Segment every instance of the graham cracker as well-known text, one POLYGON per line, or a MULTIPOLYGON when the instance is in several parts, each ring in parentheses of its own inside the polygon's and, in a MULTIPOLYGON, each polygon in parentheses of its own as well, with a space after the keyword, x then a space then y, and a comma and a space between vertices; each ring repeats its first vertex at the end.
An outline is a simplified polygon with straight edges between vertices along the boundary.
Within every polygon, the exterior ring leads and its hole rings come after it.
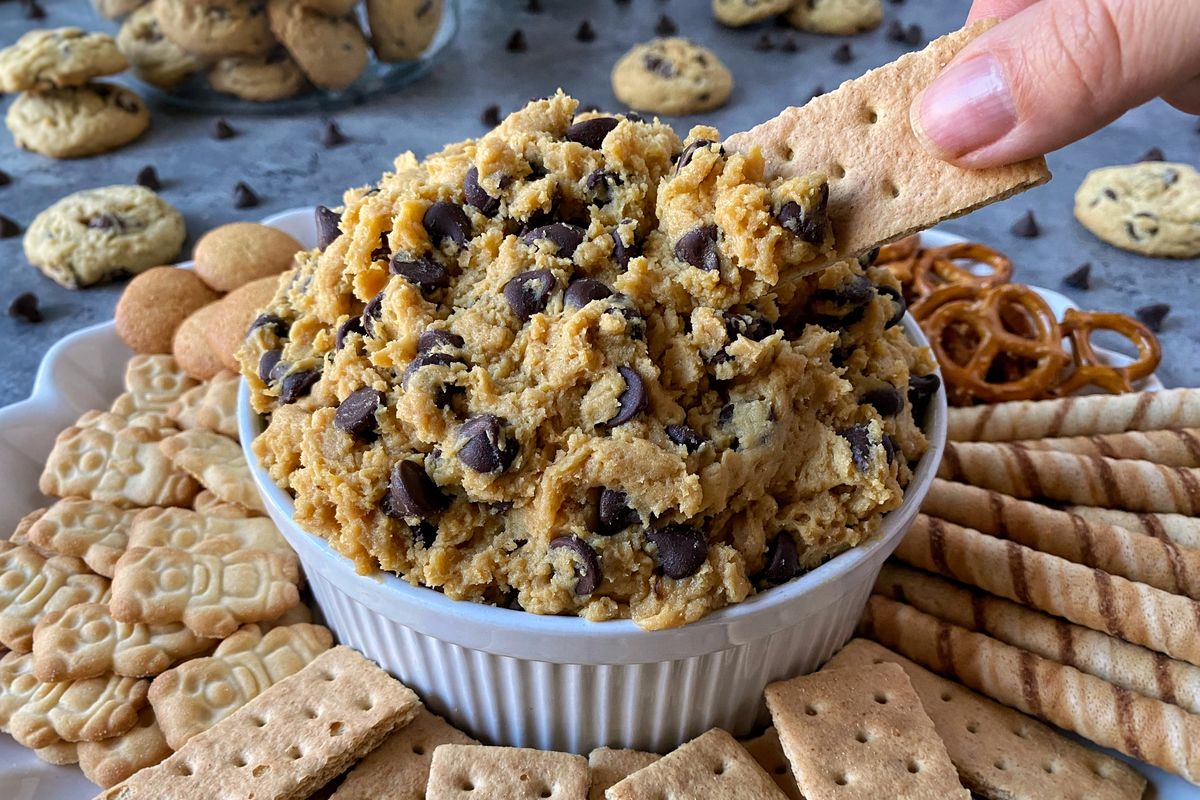
POLYGON ((593 750, 588 756, 588 760, 591 783, 588 796, 589 800, 605 800, 606 790, 623 779, 660 759, 658 754, 636 750, 601 747, 593 750))
POLYGON ((1044 798, 1076 796, 1097 800, 1135 800, 1141 798, 1147 782, 1138 772, 1117 759, 1072 742, 1036 720, 937 675, 885 647, 865 639, 852 639, 823 669, 862 668, 883 663, 897 664, 905 671, 967 788, 989 800, 1040 800, 1044 798))
POLYGON ((804 800, 793 776, 776 730, 772 725, 756 738, 741 742, 747 751, 772 778, 783 793, 791 800, 804 800))
POLYGON ((556 800, 583 800, 587 797, 589 778, 587 762, 582 756, 565 753, 530 749, 450 744, 437 746, 434 752, 425 796, 429 800, 534 800, 541 797, 556 800))
POLYGON ((899 665, 885 663, 862 668, 828 670, 768 685, 765 699, 799 787, 806 800, 871 800, 882 797, 937 800, 956 798, 969 799, 969 792, 963 788, 945 747, 905 672, 899 665))
POLYGON ((412 722, 396 731, 349 772, 332 796, 330 800, 424 800, 434 749, 443 744, 475 745, 479 743, 423 707, 412 722))
POLYGON ((771 778, 733 737, 723 730, 714 728, 678 748, 668 755, 617 783, 606 792, 607 800, 642 800, 649 797, 678 797, 721 798, 725 800, 784 800, 785 796, 777 787, 771 778))
POLYGON ((97 797, 103 800, 201 800, 249 796, 259 800, 298 800, 305 798, 375 747, 397 727, 409 723, 421 707, 416 694, 350 648, 342 646, 324 652, 301 671, 279 682, 227 718, 189 741, 184 747, 158 765, 143 770, 97 797))
POLYGON ((808 268, 852 257, 1038 185, 1050 179, 1043 157, 1008 166, 976 170, 961 169, 934 157, 920 143, 910 124, 910 108, 915 98, 968 43, 998 22, 989 18, 932 41, 924 50, 906 55, 809 101, 805 106, 789 108, 775 118, 725 140, 726 149, 745 153, 758 146, 766 158, 768 177, 789 177, 823 171, 829 178, 828 214, 835 232, 835 253, 825 260, 804 265, 808 268))

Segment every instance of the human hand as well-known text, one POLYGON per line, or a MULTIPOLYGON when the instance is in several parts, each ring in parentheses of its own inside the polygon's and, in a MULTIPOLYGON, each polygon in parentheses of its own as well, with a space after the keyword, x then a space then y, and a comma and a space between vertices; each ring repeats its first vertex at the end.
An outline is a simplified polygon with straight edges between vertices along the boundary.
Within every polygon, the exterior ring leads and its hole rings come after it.
POLYGON ((941 75, 915 99, 911 111, 912 125, 925 147, 938 157, 965 167, 979 168, 1010 163, 1050 152, 1100 129, 1127 110, 1158 96, 1187 113, 1200 114, 1200 0, 974 0, 968 21, 997 16, 1004 21, 965 47, 941 75))

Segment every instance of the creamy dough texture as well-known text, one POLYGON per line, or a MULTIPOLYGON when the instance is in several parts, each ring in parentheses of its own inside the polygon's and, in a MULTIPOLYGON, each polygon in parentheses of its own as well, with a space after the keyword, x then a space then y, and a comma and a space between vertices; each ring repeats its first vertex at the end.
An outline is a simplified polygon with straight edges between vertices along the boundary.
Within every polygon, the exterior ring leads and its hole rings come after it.
MULTIPOLYGON (((681 625, 799 574, 873 534, 883 514, 896 507, 927 440, 913 423, 909 376, 932 372, 932 361, 901 333, 897 284, 887 271, 845 262, 812 274, 803 266, 832 246, 823 175, 767 182, 760 155, 725 155, 713 128, 695 127, 682 142, 669 126, 631 116, 574 115, 576 102, 561 94, 529 104, 481 139, 453 144, 422 162, 404 153, 376 187, 347 191, 342 212, 318 211, 321 247, 300 255, 239 353, 256 408, 271 420, 253 446, 274 479, 295 496, 297 522, 369 571, 379 567, 454 598, 598 620, 630 617, 647 630, 681 625)), ((913 386, 918 406, 927 381, 913 386)))

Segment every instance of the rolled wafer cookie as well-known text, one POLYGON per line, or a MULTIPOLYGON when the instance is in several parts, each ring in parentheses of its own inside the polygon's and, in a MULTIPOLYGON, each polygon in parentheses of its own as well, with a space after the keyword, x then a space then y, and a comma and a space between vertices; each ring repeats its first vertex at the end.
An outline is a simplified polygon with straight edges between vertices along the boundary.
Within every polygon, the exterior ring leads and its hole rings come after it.
POLYGON ((1200 620, 1200 603, 1054 556, 920 514, 896 551, 896 557, 908 564, 967 583, 1003 597, 1192 663, 1200 666, 1200 637, 1196 633, 1200 620))
POLYGON ((1012 443, 1028 450, 1049 450, 1118 459, 1144 460, 1168 466, 1200 468, 1200 429, 1189 428, 1151 431, 1131 431, 1122 433, 1054 438, 1019 440, 1012 443))
POLYGON ((989 635, 1006 643, 1073 667, 1143 695, 1177 705, 1193 713, 1200 713, 1200 668, 1106 634, 1068 622, 925 572, 890 563, 885 565, 875 584, 874 593, 886 596, 961 627, 989 635))
POLYGON ((1167 512, 1200 515, 1200 469, 1162 466, 1148 461, 1107 458, 1052 451, 1033 452, 1010 443, 948 442, 938 472, 939 477, 971 484, 1023 498, 1048 499, 1067 503, 1103 506, 1135 511, 1167 512))
POLYGON ((1179 514, 1143 512, 1132 512, 1095 506, 1077 505, 1064 506, 1066 511, 1090 521, 1095 521, 1117 526, 1125 529, 1170 541, 1182 547, 1200 548, 1200 518, 1179 514))
POLYGON ((935 479, 921 509, 924 513, 1048 553, 1170 592, 1200 600, 1200 552, 1181 548, 1169 541, 1132 533, 1124 529, 1099 522, 1093 522, 1053 508, 973 486, 935 479))
POLYGON ((1137 430, 1142 431, 1200 427, 1200 389, 1184 388, 1159 391, 1111 395, 1087 395, 1036 401, 1018 401, 949 409, 947 434, 952 441, 1005 441, 1118 433, 1137 430))
POLYGON ((1179 775, 1194 783, 1200 783, 1200 748, 1193 746, 1200 738, 1200 717, 1173 705, 1142 696, 1075 669, 940 620, 900 603, 875 595, 870 598, 864 628, 873 639, 929 669, 955 679, 978 692, 1107 747, 1179 775))

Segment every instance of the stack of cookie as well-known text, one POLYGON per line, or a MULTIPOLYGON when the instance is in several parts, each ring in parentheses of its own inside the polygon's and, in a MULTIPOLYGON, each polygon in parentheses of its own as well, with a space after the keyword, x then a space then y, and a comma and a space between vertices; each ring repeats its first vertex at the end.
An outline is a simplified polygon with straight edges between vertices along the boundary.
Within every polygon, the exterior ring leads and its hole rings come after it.
POLYGON ((1196 637, 1200 592, 1200 390, 1187 388, 1116 396, 1098 395, 951 409, 947 452, 919 517, 876 584, 864 627, 871 637, 919 663, 1013 707, 1188 779, 1200 783, 1200 751, 1179 744, 1200 737, 1200 639, 1196 637))
POLYGON ((786 20, 797 29, 821 34, 850 35, 874 29, 881 23, 883 12, 881 0, 712 0, 715 19, 728 26, 741 27, 781 15, 786 15, 786 20))
POLYGON ((0 726, 52 764, 79 763, 90 780, 107 787, 164 758, 192 737, 229 715, 275 682, 295 673, 333 644, 329 630, 313 624, 307 608, 299 602, 299 562, 271 521, 265 516, 236 437, 234 418, 237 381, 233 375, 205 384, 186 376, 170 355, 134 356, 125 374, 125 390, 107 411, 89 411, 58 437, 41 477, 40 489, 59 501, 26 515, 9 541, 0 543, 0 644, 11 651, 0 658, 0 726))
POLYGON ((0 91, 21 93, 7 110, 6 123, 18 146, 55 158, 75 158, 106 152, 131 142, 143 133, 149 125, 149 113, 141 98, 127 88, 94 79, 126 70, 128 63, 111 36, 100 33, 87 33, 77 27, 30 31, 0 53, 0 91))

